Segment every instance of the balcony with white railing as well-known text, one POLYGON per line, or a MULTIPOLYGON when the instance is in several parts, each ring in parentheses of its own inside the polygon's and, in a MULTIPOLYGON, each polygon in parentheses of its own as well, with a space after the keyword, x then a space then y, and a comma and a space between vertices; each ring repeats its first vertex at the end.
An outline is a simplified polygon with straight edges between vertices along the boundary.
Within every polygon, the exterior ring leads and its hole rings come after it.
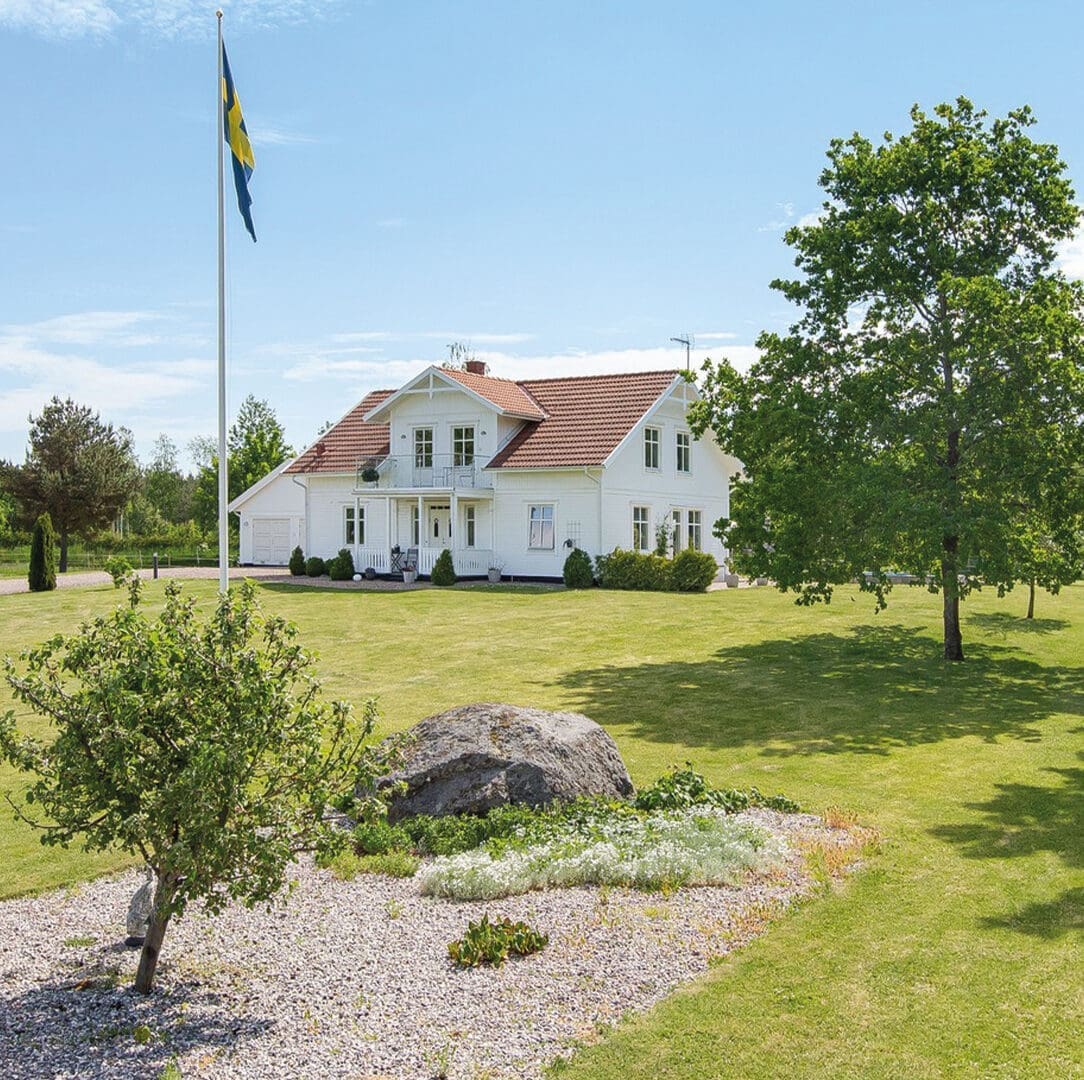
POLYGON ((451 490, 461 488, 492 488, 492 480, 483 470, 479 459, 455 454, 387 455, 380 459, 366 459, 358 462, 356 469, 356 486, 359 490, 377 488, 451 490))

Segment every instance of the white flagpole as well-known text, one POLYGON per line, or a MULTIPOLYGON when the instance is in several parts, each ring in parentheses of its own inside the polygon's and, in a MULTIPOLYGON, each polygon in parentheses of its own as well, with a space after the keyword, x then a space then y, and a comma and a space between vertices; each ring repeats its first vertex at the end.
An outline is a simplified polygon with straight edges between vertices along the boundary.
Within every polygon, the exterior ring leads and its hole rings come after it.
POLYGON ((218 162, 218 420, 218 512, 219 580, 220 593, 228 592, 228 472, 226 434, 225 301, 225 254, 224 187, 223 71, 222 10, 216 12, 218 31, 218 79, 216 99, 218 162))

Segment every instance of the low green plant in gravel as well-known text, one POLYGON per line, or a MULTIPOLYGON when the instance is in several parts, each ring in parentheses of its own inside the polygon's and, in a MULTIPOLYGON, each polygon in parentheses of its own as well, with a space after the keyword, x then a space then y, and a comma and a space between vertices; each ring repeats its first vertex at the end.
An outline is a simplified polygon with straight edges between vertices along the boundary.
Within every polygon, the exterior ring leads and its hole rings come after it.
POLYGON ((500 966, 509 955, 526 956, 541 950, 549 941, 548 935, 535 930, 523 921, 514 922, 506 916, 490 923, 488 913, 484 913, 481 920, 468 922, 468 926, 463 938, 448 943, 449 958, 461 966, 470 967, 486 964, 500 966))
POLYGON ((318 860, 320 865, 330 870, 339 878, 349 880, 363 873, 380 874, 396 877, 413 877, 420 865, 420 859, 406 851, 394 850, 377 854, 361 854, 348 849, 318 860))
POLYGON ((687 762, 684 769, 675 768, 648 787, 641 789, 633 801, 637 809, 649 811, 660 809, 682 809, 694 806, 715 806, 730 812, 737 812, 752 807, 761 807, 794 814, 800 810, 799 803, 783 795, 763 796, 755 786, 747 791, 712 787, 702 775, 693 770, 691 763, 687 762))
POLYGON ((718 808, 708 807, 615 817, 604 812, 593 819, 587 813, 579 820, 558 820, 527 830, 510 841, 503 841, 456 855, 439 857, 418 872, 421 893, 463 900, 491 899, 554 886, 609 884, 652 890, 666 890, 687 884, 735 884, 749 871, 765 873, 781 865, 789 852, 786 845, 759 826, 731 818, 718 808))

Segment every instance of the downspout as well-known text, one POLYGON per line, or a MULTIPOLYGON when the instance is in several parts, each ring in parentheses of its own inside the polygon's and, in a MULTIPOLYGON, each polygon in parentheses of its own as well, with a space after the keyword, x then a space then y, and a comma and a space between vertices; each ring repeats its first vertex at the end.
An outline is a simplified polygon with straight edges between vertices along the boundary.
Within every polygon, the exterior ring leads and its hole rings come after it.
POLYGON ((588 466, 583 466, 584 475, 597 484, 598 490, 598 502, 597 525, 598 534, 597 541, 596 555, 603 555, 602 546, 603 525, 602 520, 603 501, 602 498, 602 480, 601 471, 598 477, 592 476, 588 466))
POLYGON ((310 498, 309 487, 307 483, 307 478, 299 480, 296 476, 291 476, 291 481, 304 489, 304 519, 303 524, 304 534, 302 548, 305 553, 310 554, 308 542, 308 529, 310 509, 310 498))

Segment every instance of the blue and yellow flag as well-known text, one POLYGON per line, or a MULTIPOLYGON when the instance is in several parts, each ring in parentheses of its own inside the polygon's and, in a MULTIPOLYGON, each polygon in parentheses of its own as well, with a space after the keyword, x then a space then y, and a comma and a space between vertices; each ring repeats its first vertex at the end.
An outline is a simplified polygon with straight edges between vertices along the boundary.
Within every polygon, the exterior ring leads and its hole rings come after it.
POLYGON ((224 138, 230 149, 234 177, 239 209, 247 229, 255 242, 256 239, 250 209, 252 201, 248 187, 248 182, 252 175, 255 163, 251 145, 234 85, 224 44, 222 50, 223 79, 222 84, 224 138))

